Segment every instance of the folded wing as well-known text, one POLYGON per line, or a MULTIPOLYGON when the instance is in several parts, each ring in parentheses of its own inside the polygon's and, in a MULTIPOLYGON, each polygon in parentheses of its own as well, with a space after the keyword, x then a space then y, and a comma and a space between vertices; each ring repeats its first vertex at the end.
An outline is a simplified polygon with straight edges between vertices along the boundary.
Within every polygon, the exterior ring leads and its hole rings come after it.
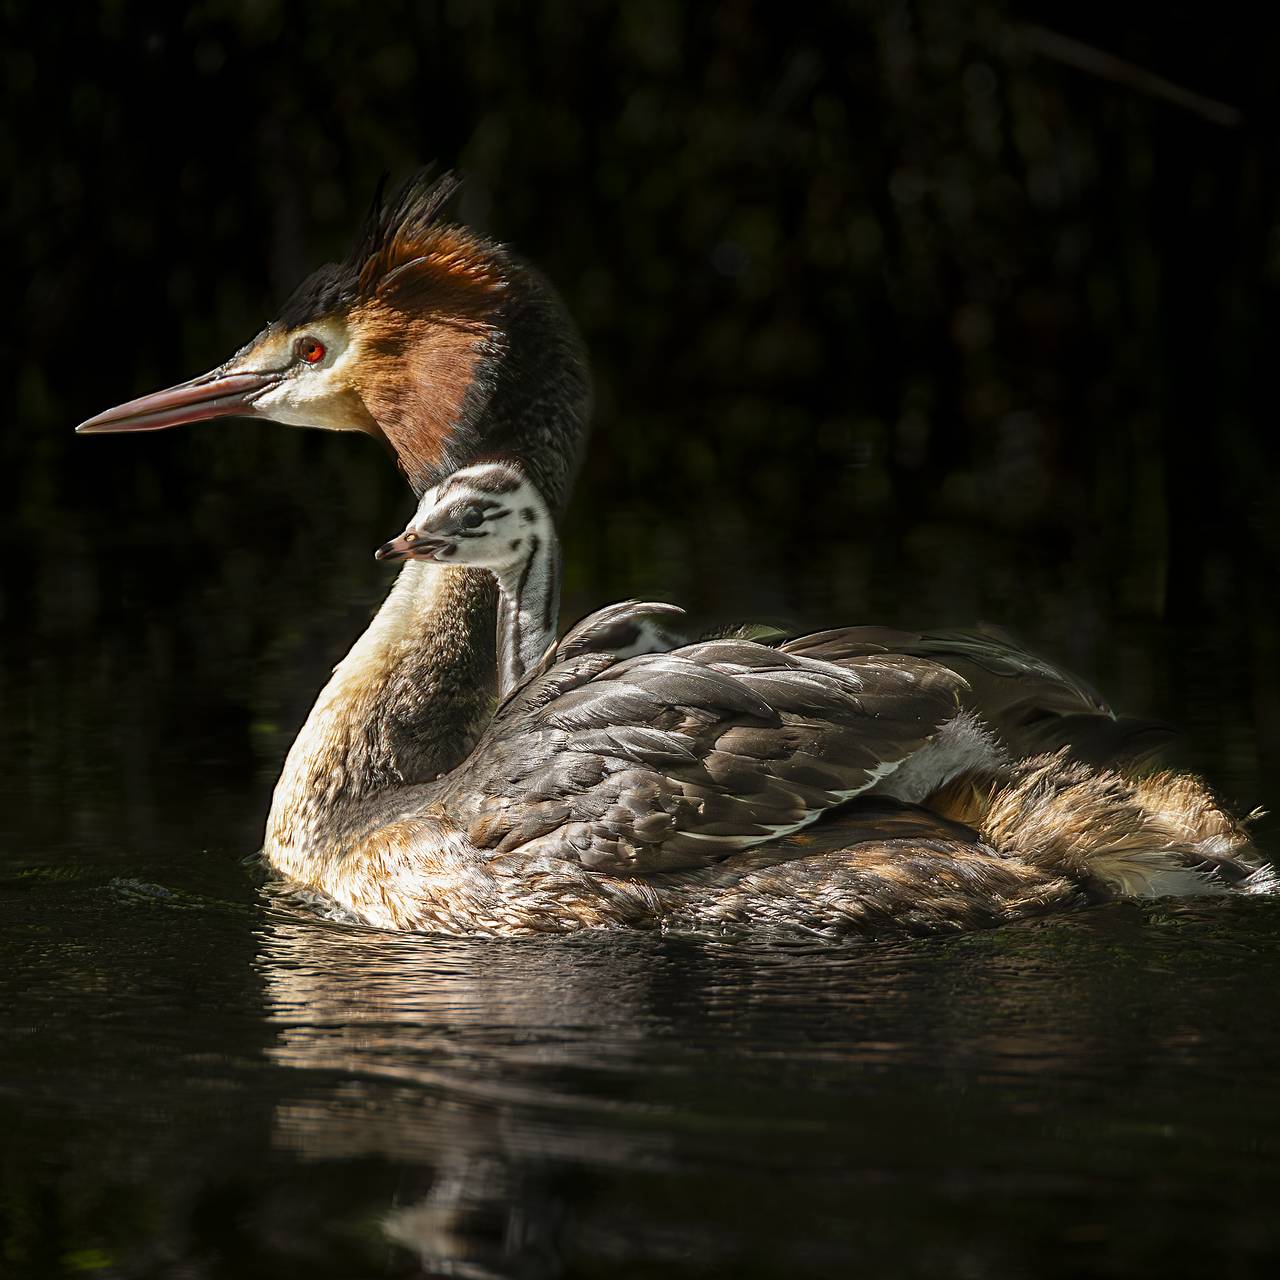
POLYGON ((587 649, 537 674, 506 702, 468 761, 445 780, 437 803, 477 846, 499 857, 564 857, 601 871, 637 874, 708 865, 732 852, 799 830, 830 809, 873 786, 926 744, 958 712, 964 681, 953 672, 923 658, 897 654, 861 654, 835 662, 726 638, 619 661, 614 654, 587 649))

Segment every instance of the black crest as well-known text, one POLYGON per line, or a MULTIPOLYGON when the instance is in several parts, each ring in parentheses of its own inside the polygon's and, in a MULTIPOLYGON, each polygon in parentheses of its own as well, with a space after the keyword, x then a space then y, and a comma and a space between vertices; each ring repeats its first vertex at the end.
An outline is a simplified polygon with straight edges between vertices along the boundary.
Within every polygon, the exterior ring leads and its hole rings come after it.
POLYGON ((451 171, 436 175, 433 167, 426 167, 400 184, 389 198, 385 197, 386 176, 379 183, 368 215, 347 258, 341 263, 322 266, 305 279, 281 309, 278 321, 287 328, 295 328, 374 296, 380 284, 390 275, 419 256, 431 232, 438 226, 440 213, 462 183, 451 171))

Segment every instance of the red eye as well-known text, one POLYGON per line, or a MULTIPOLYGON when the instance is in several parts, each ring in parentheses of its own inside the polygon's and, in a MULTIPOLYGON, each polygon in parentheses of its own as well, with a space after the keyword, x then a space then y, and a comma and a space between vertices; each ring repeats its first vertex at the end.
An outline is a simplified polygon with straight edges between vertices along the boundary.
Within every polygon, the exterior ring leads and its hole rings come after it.
POLYGON ((297 338, 294 348, 297 358, 309 364, 316 364, 324 358, 326 351, 324 344, 314 337, 309 335, 297 338))

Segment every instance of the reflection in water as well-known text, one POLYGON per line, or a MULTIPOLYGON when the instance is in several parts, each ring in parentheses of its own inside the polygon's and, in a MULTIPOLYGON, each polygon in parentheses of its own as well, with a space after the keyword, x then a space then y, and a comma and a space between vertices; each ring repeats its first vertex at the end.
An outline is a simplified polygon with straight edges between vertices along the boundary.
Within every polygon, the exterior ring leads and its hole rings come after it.
POLYGON ((276 1111, 275 1141, 313 1160, 376 1156, 410 1163, 416 1172, 381 1220, 387 1237, 417 1254, 425 1267, 462 1275, 558 1275, 561 1235, 571 1228, 564 1169, 578 1163, 597 1168, 661 1167, 671 1161, 680 1125, 668 1126, 670 1107, 573 1087, 586 1074, 623 1080, 640 1066, 656 1017, 653 987, 662 985, 665 967, 650 947, 512 945, 391 935, 364 929, 275 918, 266 932, 261 960, 272 1019, 280 1030, 271 1057, 281 1064, 341 1077, 331 1088, 281 1102, 276 1111))
MULTIPOLYGON (((936 1228, 939 1257, 967 1238, 976 1257, 1009 1263, 1062 1233, 1056 1197, 1083 1197, 1091 1206, 1090 1246, 1114 1251, 1127 1227, 1118 1185, 1143 1167, 1160 1132, 1239 1124, 1203 1099, 1192 1118, 1170 1108, 1187 1071, 1204 1081, 1237 1077, 1186 995, 1186 982, 1242 974, 1255 957, 1231 929, 1259 906, 1214 915, 1202 908, 1144 911, 1126 906, 948 942, 814 952, 756 951, 643 937, 521 943, 404 937, 271 913, 258 958, 275 1039, 269 1058, 298 1074, 275 1108, 274 1144, 310 1163, 380 1159, 401 1167, 395 1199, 361 1206, 361 1215, 433 1274, 551 1276, 574 1273, 587 1260, 663 1259, 754 1274, 805 1242, 815 1267, 892 1261, 918 1201, 953 1207, 936 1228), (1145 950, 1127 985, 1117 985, 1107 957, 1139 940, 1145 950), (1089 1098, 1110 1120, 1090 1133, 1072 1111, 1089 1098), (1018 1203, 1019 1227, 1003 1234, 994 1221, 1018 1203)), ((1202 1172, 1173 1157, 1162 1194, 1177 1198, 1202 1172)), ((1152 1223, 1156 1253, 1175 1245, 1152 1223)), ((911 1255, 923 1264, 932 1250, 917 1242, 911 1255)))

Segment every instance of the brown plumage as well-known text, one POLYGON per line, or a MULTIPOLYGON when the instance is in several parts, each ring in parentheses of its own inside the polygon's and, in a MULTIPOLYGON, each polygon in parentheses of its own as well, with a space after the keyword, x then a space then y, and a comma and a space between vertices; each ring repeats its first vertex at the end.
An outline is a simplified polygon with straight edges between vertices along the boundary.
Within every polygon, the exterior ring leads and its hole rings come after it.
POLYGON ((784 643, 783 648, 829 659, 879 653, 909 654, 943 664, 965 679, 965 701, 997 735, 1003 746, 1014 756, 1029 756, 1066 747, 1074 759, 1104 767, 1121 761, 1134 766, 1150 762, 1173 735, 1170 727, 1159 722, 1116 715, 1103 697, 1079 677, 1026 650, 999 628, 912 631, 872 626, 857 626, 820 633, 784 643))
POLYGON ((274 845, 276 865, 355 916, 383 927, 516 936, 618 927, 816 937, 917 935, 986 926, 1115 897, 1269 891, 1273 881, 1243 831, 1194 777, 1165 774, 1139 780, 1072 761, 1066 752, 958 771, 919 806, 877 794, 907 772, 906 765, 876 780, 884 761, 921 759, 951 723, 965 723, 963 682, 945 667, 902 655, 857 656, 835 664, 741 640, 721 640, 627 660, 590 649, 540 668, 501 710, 468 760, 444 779, 417 787, 382 789, 344 810, 331 799, 299 816, 312 824, 274 845))
POLYGON ((1071 760, 1065 748, 1053 754, 1033 757, 994 771, 970 772, 950 782, 927 800, 930 809, 976 828, 993 848, 1029 858, 1038 865, 1059 869, 1099 896, 1157 896, 1170 893, 1223 891, 1243 884, 1262 868, 1252 888, 1267 884, 1266 869, 1251 845, 1245 825, 1222 808, 1202 781, 1188 774, 1165 772, 1134 778, 1113 770, 1099 769, 1071 760))
POLYGON ((620 876, 588 870, 576 861, 553 857, 489 858, 439 817, 383 827, 352 858, 353 873, 336 897, 344 909, 384 927, 513 936, 623 927, 734 937, 821 939, 924 936, 987 927, 1127 896, 1276 891, 1274 873, 1255 855, 1243 827, 1222 811, 1202 783, 1183 775, 1137 783, 1074 763, 1060 753, 956 779, 925 808, 874 798, 856 800, 798 835, 766 843, 698 869, 645 876, 620 876), (946 813, 966 813, 973 827, 946 813))

